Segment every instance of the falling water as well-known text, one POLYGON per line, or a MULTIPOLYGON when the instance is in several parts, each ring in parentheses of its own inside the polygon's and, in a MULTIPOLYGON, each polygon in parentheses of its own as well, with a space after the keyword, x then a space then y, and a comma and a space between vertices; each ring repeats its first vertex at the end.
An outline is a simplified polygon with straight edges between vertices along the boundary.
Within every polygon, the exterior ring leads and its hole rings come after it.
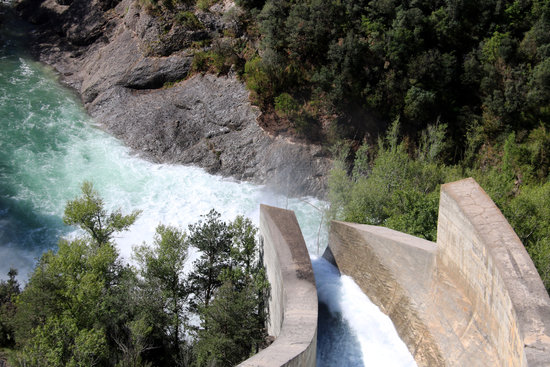
POLYGON ((350 278, 339 276, 338 271, 323 259, 317 257, 326 246, 326 231, 322 223, 322 208, 326 204, 313 198, 288 198, 273 193, 264 187, 211 175, 198 168, 154 163, 141 159, 115 139, 97 128, 72 93, 59 85, 54 72, 26 56, 16 41, 17 29, 11 28, 9 34, 3 29, 0 40, 0 242, 0 275, 4 280, 10 267, 16 267, 24 282, 40 254, 49 249, 55 249, 58 237, 72 234, 75 230, 64 226, 61 219, 65 203, 79 194, 79 186, 85 180, 91 181, 104 199, 108 209, 121 208, 124 213, 138 208, 142 213, 132 229, 117 239, 120 253, 129 260, 132 245, 150 242, 157 224, 162 223, 185 228, 213 207, 229 220, 240 214, 249 217, 257 223, 260 202, 295 210, 311 254, 319 291, 320 309, 318 366, 412 366, 414 362, 390 321, 371 303, 350 278))

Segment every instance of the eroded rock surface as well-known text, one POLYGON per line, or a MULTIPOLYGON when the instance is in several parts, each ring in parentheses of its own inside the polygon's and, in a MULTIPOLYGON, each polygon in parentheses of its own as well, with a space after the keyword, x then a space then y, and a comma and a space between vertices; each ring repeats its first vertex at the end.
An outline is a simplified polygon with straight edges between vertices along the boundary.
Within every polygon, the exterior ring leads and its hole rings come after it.
POLYGON ((216 5, 210 13, 198 14, 206 28, 193 30, 166 24, 141 8, 136 0, 26 0, 17 4, 21 16, 39 25, 34 33, 34 49, 40 59, 56 68, 62 76, 62 81, 77 91, 90 114, 108 131, 148 158, 161 162, 192 164, 203 167, 210 172, 270 185, 282 192, 292 195, 310 195, 323 196, 326 189, 326 174, 330 166, 330 161, 319 146, 297 143, 279 136, 270 136, 257 125, 259 110, 250 104, 245 86, 231 73, 226 76, 202 75, 189 76, 194 52, 189 47, 193 42, 216 37, 225 27, 223 12, 235 5, 228 2, 216 5))

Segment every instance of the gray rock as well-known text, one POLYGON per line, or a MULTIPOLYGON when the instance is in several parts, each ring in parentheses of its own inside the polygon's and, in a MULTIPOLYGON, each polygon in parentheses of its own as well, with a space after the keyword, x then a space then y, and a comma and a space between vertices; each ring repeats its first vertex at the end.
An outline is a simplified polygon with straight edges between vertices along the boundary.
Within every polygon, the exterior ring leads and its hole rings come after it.
MULTIPOLYGON (((54 0, 43 0, 38 7, 33 0, 26 0, 35 5, 33 12, 21 5, 20 10, 29 20, 35 14, 52 13, 62 22, 57 25, 46 24, 41 26, 36 45, 40 59, 54 66, 62 75, 64 82, 77 90, 90 114, 108 131, 145 157, 160 162, 200 165, 209 172, 269 185, 278 190, 291 195, 308 195, 323 196, 326 190, 326 176, 331 164, 319 146, 300 144, 279 136, 271 136, 260 128, 256 122, 261 112, 249 102, 248 92, 242 83, 234 76, 197 75, 189 77, 192 55, 190 50, 169 46, 172 41, 181 45, 197 36, 197 32, 171 28, 171 41, 167 43, 159 37, 163 25, 155 18, 145 12, 132 0, 123 0, 114 8, 104 12, 106 0, 74 0, 68 5, 61 5, 54 0), (186 36, 178 39, 178 32, 186 36), (154 44, 164 44, 155 49, 154 44)), ((202 18, 212 27, 203 32, 216 32, 224 26, 223 11, 217 11, 202 18)))

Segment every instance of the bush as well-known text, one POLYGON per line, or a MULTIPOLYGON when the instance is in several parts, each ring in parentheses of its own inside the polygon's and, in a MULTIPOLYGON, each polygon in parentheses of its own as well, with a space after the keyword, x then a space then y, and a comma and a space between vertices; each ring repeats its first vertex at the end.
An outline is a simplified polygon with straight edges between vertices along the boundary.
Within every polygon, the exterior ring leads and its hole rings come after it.
POLYGON ((210 7, 220 1, 218 0, 197 0, 196 6, 200 9, 204 11, 208 11, 210 7))
POLYGON ((177 22, 183 25, 186 29, 191 30, 197 30, 204 29, 204 26, 196 16, 195 14, 189 11, 182 11, 177 13, 175 18, 177 22))
POLYGON ((262 64, 262 60, 258 55, 246 62, 244 70, 244 78, 245 78, 247 87, 253 92, 252 97, 253 101, 261 106, 265 106, 272 101, 273 95, 272 84, 270 79, 262 64))
MULTIPOLYGON (((332 215, 347 221, 385 226, 431 240, 435 240, 437 224, 438 192, 439 185, 445 181, 445 171, 441 165, 427 160, 414 160, 409 156, 404 143, 399 141, 397 133, 399 127, 397 119, 383 140, 379 141, 377 156, 372 157, 370 149, 363 147, 356 152, 355 162, 352 177, 346 176, 345 162, 340 162, 330 176, 329 183, 332 215)), ((430 150, 430 146, 425 146, 425 150, 430 150)))
POLYGON ((201 51, 195 53, 191 69, 195 72, 213 72, 219 74, 224 74, 228 72, 231 66, 230 59, 218 52, 212 51, 205 52, 201 51))
POLYGON ((275 99, 275 110, 279 115, 286 116, 290 116, 294 113, 299 110, 299 105, 296 101, 290 94, 286 93, 282 93, 277 97, 275 99))

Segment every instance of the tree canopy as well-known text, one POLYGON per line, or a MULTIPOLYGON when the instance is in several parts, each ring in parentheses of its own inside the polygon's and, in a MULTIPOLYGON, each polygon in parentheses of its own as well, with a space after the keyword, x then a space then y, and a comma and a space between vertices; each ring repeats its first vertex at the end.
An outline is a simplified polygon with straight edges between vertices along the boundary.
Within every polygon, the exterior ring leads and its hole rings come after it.
POLYGON ((127 367, 150 366, 230 366, 247 358, 265 343, 265 298, 269 290, 256 239, 256 230, 248 219, 239 216, 232 222, 221 221, 220 214, 213 210, 186 232, 171 226, 159 225, 151 245, 144 244, 134 248, 135 268, 124 264, 113 241, 114 233, 129 229, 140 212, 124 215, 121 211, 107 212, 102 201, 90 182, 82 184, 82 196, 68 202, 64 218, 65 223, 81 227, 87 234, 72 240, 60 239, 57 250, 44 253, 31 274, 28 282, 22 290, 15 278, 16 270, 9 270, 9 280, 0 282, 0 347, 11 348, 9 363, 13 366, 108 366, 127 367), (193 264, 188 264, 188 250, 192 246, 201 254, 193 264))

